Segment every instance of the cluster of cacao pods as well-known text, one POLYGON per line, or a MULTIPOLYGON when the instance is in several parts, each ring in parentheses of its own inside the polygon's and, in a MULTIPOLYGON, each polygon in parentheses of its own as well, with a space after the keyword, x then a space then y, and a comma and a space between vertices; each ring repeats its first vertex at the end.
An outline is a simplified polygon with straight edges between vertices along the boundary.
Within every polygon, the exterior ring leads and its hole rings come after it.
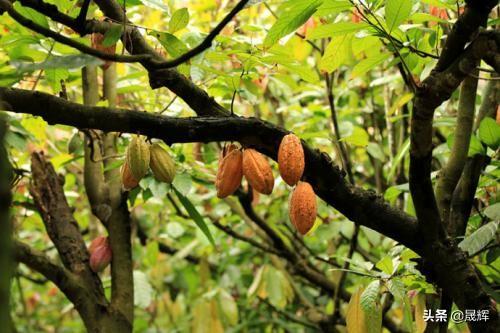
POLYGON ((278 152, 278 164, 280 173, 283 180, 290 186, 295 186, 289 202, 289 213, 291 222, 302 235, 306 234, 313 226, 317 215, 317 206, 316 197, 312 186, 308 183, 301 180, 305 167, 305 158, 303 148, 300 139, 292 133, 284 136, 280 144, 278 152))
POLYGON ((176 171, 175 164, 168 152, 157 143, 149 144, 141 136, 134 136, 131 141, 127 149, 126 159, 121 169, 121 177, 123 186, 126 191, 137 187, 140 181, 147 173, 150 168, 155 178, 159 181, 168 183, 172 183, 175 177, 176 171))
POLYGON ((112 258, 112 253, 111 248, 109 244, 108 238, 103 236, 99 236, 92 241, 88 249, 90 256, 90 266, 92 270, 97 273, 102 271, 108 266, 112 258))
MULTIPOLYGON (((311 185, 301 180, 305 167, 305 159, 303 147, 299 138, 293 134, 285 135, 280 144, 278 154, 278 165, 281 176, 288 185, 295 186, 290 200, 289 207, 290 221, 301 234, 305 234, 313 227, 317 213, 317 205, 315 193, 311 185)), ((266 158, 254 149, 241 149, 231 143, 223 149, 219 163, 215 184, 218 198, 224 198, 234 193, 239 187, 244 175, 250 185, 257 193, 270 194, 274 186, 274 179, 271 167, 266 158)))
POLYGON ((231 144, 223 149, 222 155, 220 161, 215 183, 217 191, 218 198, 224 198, 234 193, 239 187, 244 176, 252 188, 259 193, 268 195, 272 192, 274 185, 274 179, 271 167, 265 156, 253 149, 248 149, 242 150, 235 145, 231 144))

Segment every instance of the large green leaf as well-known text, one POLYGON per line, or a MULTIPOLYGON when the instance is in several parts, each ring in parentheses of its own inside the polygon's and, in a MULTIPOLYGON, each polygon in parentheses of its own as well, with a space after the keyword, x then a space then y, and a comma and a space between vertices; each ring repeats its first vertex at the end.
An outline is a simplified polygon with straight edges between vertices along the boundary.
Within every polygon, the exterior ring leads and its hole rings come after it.
POLYGON ((134 291, 134 305, 143 309, 147 308, 151 304, 152 300, 153 289, 147 278, 146 274, 140 271, 135 270, 133 271, 134 291))
POLYGON ((371 56, 361 61, 355 65, 351 72, 351 78, 354 78, 359 77, 363 75, 372 69, 383 63, 385 61, 392 55, 388 53, 380 53, 380 54, 373 56, 371 56))
POLYGON ((123 26, 121 25, 115 24, 105 33, 104 38, 102 44, 102 46, 107 47, 111 46, 117 43, 117 42, 120 38, 122 34, 123 26))
POLYGON ((214 240, 203 218, 196 208, 189 199, 185 196, 173 186, 172 187, 180 201, 190 216, 200 229, 205 235, 207 237, 211 244, 215 246, 214 240))
POLYGON ((322 0, 293 0, 287 2, 278 9, 277 13, 279 17, 269 31, 264 41, 264 47, 270 47, 283 37, 294 31, 308 20, 322 2, 322 0))
POLYGON ((326 49, 324 54, 319 63, 319 69, 325 71, 332 72, 348 61, 351 57, 351 45, 353 33, 335 37, 331 40, 326 49))
POLYGON ((44 62, 36 63, 31 63, 16 61, 12 61, 11 64, 20 72, 29 72, 41 69, 49 69, 64 68, 68 69, 75 68, 79 68, 84 66, 95 65, 99 65, 103 64, 103 61, 95 57, 89 55, 83 54, 77 54, 79 55, 59 56, 52 56, 44 62))
POLYGON ((489 206, 485 209, 484 210, 484 215, 495 221, 500 221, 500 202, 498 202, 494 204, 490 206, 489 206))
POLYGON ((337 22, 335 23, 325 24, 319 26, 307 33, 307 39, 315 39, 324 38, 335 37, 346 34, 356 32, 370 26, 366 23, 362 22, 358 23, 348 22, 337 22))
POLYGON ((188 48, 185 43, 180 40, 172 34, 163 32, 153 31, 148 34, 155 36, 161 44, 169 54, 169 55, 173 57, 177 57, 188 51, 188 48))
POLYGON ((485 117, 481 122, 479 128, 479 139, 487 145, 494 150, 500 146, 500 127, 493 118, 485 117))
POLYGON ((386 0, 385 13, 385 17, 389 32, 391 32, 410 16, 413 3, 413 1, 409 0, 386 0))
POLYGON ((361 307, 366 313, 374 311, 376 311, 380 288, 380 280, 374 280, 367 286, 363 292, 360 297, 360 303, 361 307))
POLYGON ((189 21, 189 13, 187 8, 181 8, 173 13, 171 18, 169 22, 169 31, 170 33, 174 33, 177 31, 181 30, 187 26, 189 21))
POLYGON ((463 250, 467 252, 471 255, 476 253, 485 247, 495 237, 498 227, 499 221, 492 221, 478 229, 459 243, 459 247, 463 250))

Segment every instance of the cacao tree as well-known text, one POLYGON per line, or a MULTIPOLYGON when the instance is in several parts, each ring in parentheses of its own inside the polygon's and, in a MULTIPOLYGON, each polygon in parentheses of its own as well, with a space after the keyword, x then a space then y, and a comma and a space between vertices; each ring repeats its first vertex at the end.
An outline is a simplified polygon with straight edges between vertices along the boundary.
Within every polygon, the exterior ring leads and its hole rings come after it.
POLYGON ((173 1, 151 0, 0 0, 0 290, 0 327, 7 332, 72 331, 113 332, 498 332, 499 238, 500 205, 498 198, 500 127, 500 55, 499 8, 496 1, 406 0, 173 1))

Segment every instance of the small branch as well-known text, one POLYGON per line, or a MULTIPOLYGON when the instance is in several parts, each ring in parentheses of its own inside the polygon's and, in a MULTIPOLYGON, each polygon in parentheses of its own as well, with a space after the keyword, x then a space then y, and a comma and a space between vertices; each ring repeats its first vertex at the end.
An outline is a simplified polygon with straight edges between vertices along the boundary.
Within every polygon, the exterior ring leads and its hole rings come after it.
POLYGON ((295 316, 285 311, 278 309, 267 300, 261 297, 258 297, 261 302, 265 304, 273 311, 279 314, 293 322, 294 322, 303 326, 308 327, 315 330, 319 330, 319 326, 313 323, 306 321, 295 316))
MULTIPOLYGON (((25 27, 57 41, 61 43, 72 47, 84 53, 92 55, 104 60, 127 63, 140 62, 147 62, 150 68, 159 69, 163 69, 172 68, 184 63, 209 48, 216 37, 231 20, 245 7, 249 0, 241 0, 207 36, 199 45, 178 57, 171 60, 157 60, 158 57, 147 53, 132 55, 122 55, 105 53, 75 41, 42 26, 24 17, 14 10, 11 4, 8 0, 0 0, 0 9, 7 11, 12 18, 25 27)), ((42 2, 37 3, 32 0, 23 0, 28 6, 45 14, 49 14, 51 18, 72 28, 81 34, 85 34, 88 27, 84 20, 83 13, 86 12, 85 4, 76 20, 58 12, 56 8, 42 2)), ((122 38, 126 38, 127 34, 125 30, 122 38)), ((126 19, 121 21, 126 23, 126 19)), ((87 4, 90 1, 86 0, 87 4)))
POLYGON ((212 223, 213 225, 227 234, 237 239, 247 243, 260 250, 269 253, 274 254, 281 257, 281 253, 274 249, 270 247, 264 245, 251 238, 247 237, 236 232, 230 227, 229 226, 225 226, 221 224, 216 219, 212 218, 212 223))

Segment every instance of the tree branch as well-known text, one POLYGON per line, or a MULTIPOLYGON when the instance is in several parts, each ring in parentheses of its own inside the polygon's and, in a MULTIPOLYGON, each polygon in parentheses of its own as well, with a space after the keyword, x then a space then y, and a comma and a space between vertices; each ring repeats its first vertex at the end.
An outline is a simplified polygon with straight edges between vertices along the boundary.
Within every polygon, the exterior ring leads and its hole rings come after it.
POLYGON ((4 138, 7 133, 7 120, 4 114, 0 114, 0 267, 3 267, 0 270, 0 320, 8 333, 11 327, 10 308, 10 298, 11 280, 13 273, 14 266, 11 257, 11 248, 12 226, 9 211, 12 198, 11 189, 11 178, 12 172, 8 157, 6 148, 4 146, 4 138))
MULTIPOLYGON (((19 113, 28 113, 42 117, 51 124, 63 124, 80 128, 94 128, 107 131, 138 133, 154 138, 162 139, 167 143, 175 143, 221 141, 239 141, 244 145, 254 147, 272 158, 276 158, 280 141, 287 131, 271 124, 254 118, 227 117, 221 118, 174 118, 149 113, 98 107, 88 107, 73 103, 47 94, 9 88, 0 88, 0 96, 11 106, 10 110, 19 113)), ((346 183, 341 173, 326 154, 318 152, 304 143, 306 162, 305 178, 312 184, 317 195, 337 209, 351 220, 380 232, 419 252, 421 244, 418 240, 415 220, 402 212, 389 206, 382 198, 374 193, 351 186, 346 183)))
MULTIPOLYGON (((478 80, 472 77, 466 77, 461 86, 456 126, 453 144, 449 158, 447 163, 440 172, 436 188, 436 196, 438 201, 438 205, 445 228, 449 231, 449 216, 450 208, 453 192, 459 180, 465 165, 467 158, 474 119, 476 95, 478 80)), ((476 68, 475 72, 478 72, 476 68)))
MULTIPOLYGON (((187 61, 211 47, 213 41, 216 37, 233 18, 245 7, 249 0, 241 0, 224 18, 206 37, 199 45, 176 58, 171 60, 160 60, 151 53, 146 53, 131 55, 127 55, 109 54, 95 49, 82 44, 44 27, 24 17, 14 10, 9 1, 5 0, 0 0, 0 9, 7 11, 12 18, 22 25, 47 37, 49 37, 61 43, 72 47, 84 53, 92 55, 104 60, 129 63, 132 62, 146 62, 150 68, 159 69, 173 68, 187 61)), ((62 23, 83 35, 92 31, 92 29, 87 29, 93 24, 85 25, 85 19, 86 13, 85 4, 88 8, 88 1, 85 2, 80 14, 76 19, 59 12, 55 6, 47 4, 40 0, 21 0, 21 3, 42 13, 47 15, 56 21, 62 23)), ((122 33, 122 37, 128 34, 122 33)), ((112 23, 107 22, 110 27, 112 23)))

